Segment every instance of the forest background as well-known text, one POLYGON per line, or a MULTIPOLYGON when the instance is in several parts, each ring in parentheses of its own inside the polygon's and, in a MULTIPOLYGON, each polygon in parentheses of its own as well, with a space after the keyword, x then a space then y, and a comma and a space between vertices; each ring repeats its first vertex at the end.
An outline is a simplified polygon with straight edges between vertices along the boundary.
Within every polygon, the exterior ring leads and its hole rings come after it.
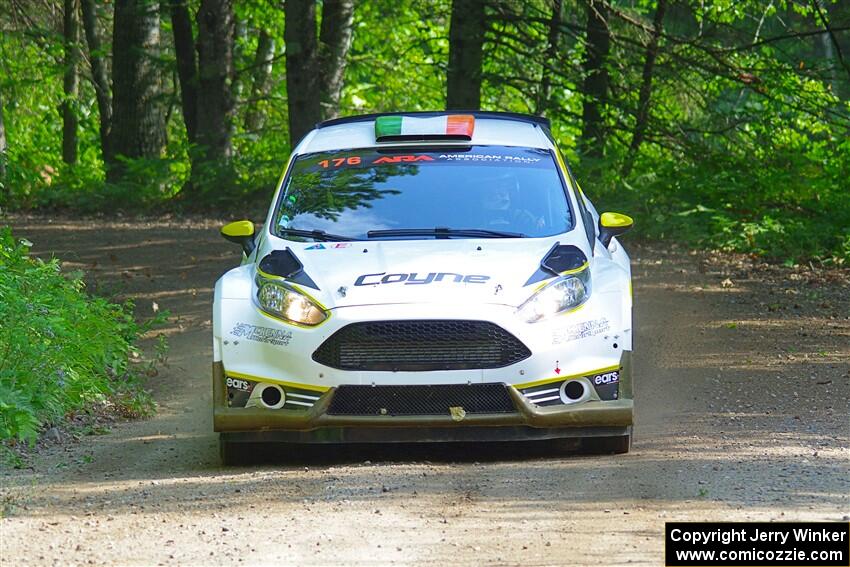
POLYGON ((292 147, 318 120, 372 112, 448 109, 502 110, 544 115, 587 192, 599 207, 632 214, 642 235, 707 247, 752 253, 790 264, 807 260, 838 266, 850 259, 850 2, 841 0, 181 0, 4 0, 0 5, 0 209, 93 212, 228 211, 229 217, 264 209, 292 147))

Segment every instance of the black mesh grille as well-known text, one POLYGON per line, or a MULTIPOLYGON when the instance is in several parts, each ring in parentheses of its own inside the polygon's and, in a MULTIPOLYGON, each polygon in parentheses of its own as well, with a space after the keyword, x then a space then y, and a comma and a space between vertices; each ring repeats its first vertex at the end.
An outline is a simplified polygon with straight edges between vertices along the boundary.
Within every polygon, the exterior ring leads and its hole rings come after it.
POLYGON ((314 361, 331 367, 346 370, 404 371, 419 371, 498 368, 519 362, 531 355, 529 349, 515 337, 497 325, 484 321, 446 320, 409 320, 405 321, 382 321, 355 323, 343 327, 326 340, 313 354, 314 361))
POLYGON ((343 385, 337 388, 333 396, 327 413, 331 415, 450 415, 450 407, 461 407, 466 414, 512 413, 516 410, 504 384, 489 383, 480 384, 420 385, 380 386, 343 385))

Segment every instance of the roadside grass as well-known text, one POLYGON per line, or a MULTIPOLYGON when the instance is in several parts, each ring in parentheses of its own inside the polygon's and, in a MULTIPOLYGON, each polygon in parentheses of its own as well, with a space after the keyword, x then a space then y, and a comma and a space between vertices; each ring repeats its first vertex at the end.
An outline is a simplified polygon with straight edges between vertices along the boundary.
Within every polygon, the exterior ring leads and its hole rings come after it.
POLYGON ((165 361, 168 349, 163 337, 158 343, 156 360, 137 370, 141 356, 137 343, 143 334, 166 319, 168 313, 160 313, 153 319, 140 323, 134 319, 132 302, 117 304, 85 292, 82 272, 62 273, 58 259, 46 261, 29 256, 30 242, 13 237, 9 227, 0 227, 0 377, 0 461, 12 466, 22 466, 14 448, 21 444, 34 445, 42 431, 80 414, 144 417, 155 412, 155 402, 140 382, 140 374, 151 372, 155 363, 165 361))

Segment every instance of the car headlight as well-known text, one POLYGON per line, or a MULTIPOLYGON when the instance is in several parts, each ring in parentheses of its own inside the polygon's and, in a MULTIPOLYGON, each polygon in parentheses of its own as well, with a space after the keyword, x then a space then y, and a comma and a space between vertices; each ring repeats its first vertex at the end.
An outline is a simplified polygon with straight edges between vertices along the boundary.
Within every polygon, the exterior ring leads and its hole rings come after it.
POLYGON ((274 316, 296 324, 311 326, 318 325, 327 319, 328 315, 321 307, 308 297, 282 282, 258 278, 257 301, 262 310, 274 316))
POLYGON ((578 273, 559 277, 538 291, 517 308, 516 314, 528 323, 533 323, 555 314, 580 306, 589 298, 591 290, 590 270, 587 268, 578 273))

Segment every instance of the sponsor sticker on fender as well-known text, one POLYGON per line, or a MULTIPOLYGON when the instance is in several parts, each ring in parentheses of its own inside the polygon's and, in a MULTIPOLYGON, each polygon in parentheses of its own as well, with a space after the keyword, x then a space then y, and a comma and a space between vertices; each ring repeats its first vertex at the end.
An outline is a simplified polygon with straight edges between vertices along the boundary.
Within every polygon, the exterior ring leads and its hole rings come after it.
POLYGON ((572 325, 563 329, 556 330, 552 336, 552 344, 559 344, 593 336, 600 334, 609 330, 610 324, 606 318, 587 321, 572 325))
POLYGON ((292 338, 292 333, 288 331, 257 326, 245 323, 237 323, 230 333, 233 337, 238 337, 253 341, 266 343, 278 346, 287 346, 292 338))

